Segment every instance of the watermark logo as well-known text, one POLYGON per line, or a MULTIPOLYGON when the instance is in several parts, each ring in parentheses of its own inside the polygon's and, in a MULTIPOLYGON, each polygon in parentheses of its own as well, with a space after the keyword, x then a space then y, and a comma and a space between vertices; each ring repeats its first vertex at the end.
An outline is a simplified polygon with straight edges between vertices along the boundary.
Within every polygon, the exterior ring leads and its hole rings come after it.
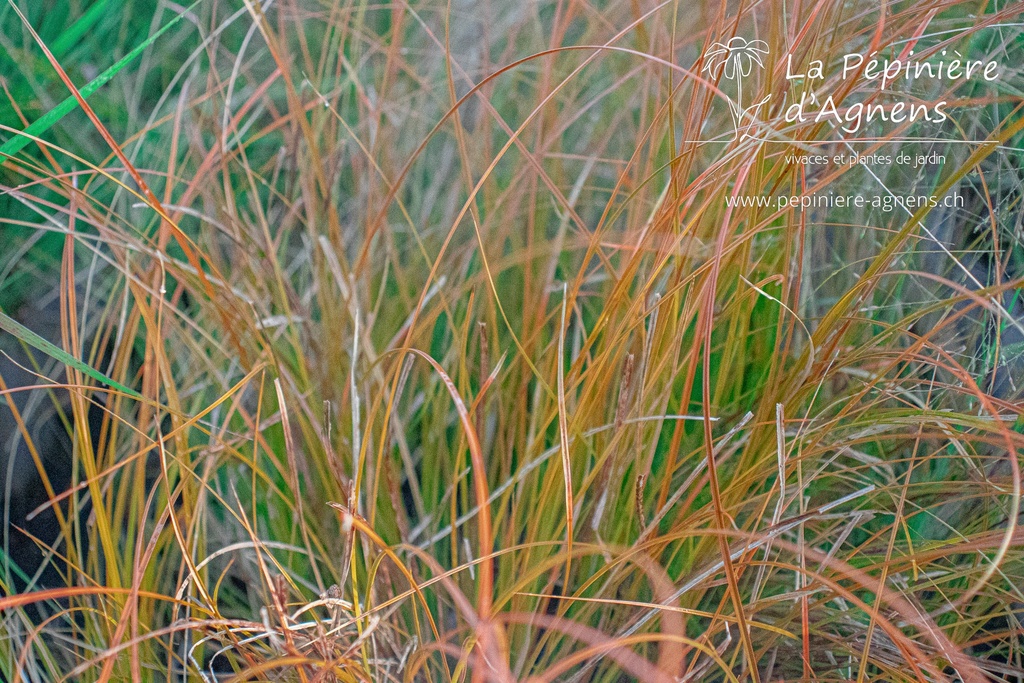
POLYGON ((758 102, 747 107, 743 107, 743 80, 752 73, 755 64, 758 68, 764 69, 763 58, 770 54, 767 42, 760 40, 749 41, 742 37, 736 36, 729 39, 726 43, 716 42, 709 46, 704 55, 705 64, 703 70, 713 78, 721 77, 735 82, 737 95, 735 101, 728 99, 729 107, 734 125, 735 137, 742 139, 752 136, 743 131, 748 127, 748 120, 756 120, 755 115, 758 109, 770 99, 770 94, 758 102))

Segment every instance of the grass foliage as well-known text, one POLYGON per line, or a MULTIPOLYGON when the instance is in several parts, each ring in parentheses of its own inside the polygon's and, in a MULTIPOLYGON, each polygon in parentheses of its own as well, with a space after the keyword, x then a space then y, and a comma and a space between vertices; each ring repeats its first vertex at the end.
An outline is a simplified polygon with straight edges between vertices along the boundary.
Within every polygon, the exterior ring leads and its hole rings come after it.
MULTIPOLYGON (((12 0, 1 9, 0 336, 9 359, 0 390, 14 418, 3 448, 29 452, 29 470, 46 468, 32 428, 32 406, 51 405, 69 436, 74 464, 65 490, 44 485, 58 540, 39 539, 47 561, 33 577, 2 555, 0 677, 7 680, 384 681, 952 681, 1021 680, 1024 532, 1019 526, 1024 439, 1020 134, 1023 49, 1019 4, 946 0, 790 3, 509 0, 373 3, 356 0, 206 0, 185 4, 12 0), (996 85, 927 83, 923 97, 949 100, 950 121, 938 127, 880 126, 861 132, 857 151, 939 152, 946 161, 924 169, 830 166, 814 173, 783 158, 806 149, 847 150, 828 125, 784 121, 785 54, 798 66, 855 51, 895 55, 916 35, 920 56, 944 49, 1003 64, 996 85), (964 208, 894 212, 727 207, 726 196, 875 191, 885 185, 966 197, 964 208), (703 49, 732 34, 765 40, 772 55, 743 88, 746 102, 772 94, 759 137, 731 136, 730 85, 701 73, 703 49)), ((839 82, 834 68, 822 86, 852 103, 879 89, 876 82, 839 82)), ((13 535, 9 462, 4 523, 13 535)))

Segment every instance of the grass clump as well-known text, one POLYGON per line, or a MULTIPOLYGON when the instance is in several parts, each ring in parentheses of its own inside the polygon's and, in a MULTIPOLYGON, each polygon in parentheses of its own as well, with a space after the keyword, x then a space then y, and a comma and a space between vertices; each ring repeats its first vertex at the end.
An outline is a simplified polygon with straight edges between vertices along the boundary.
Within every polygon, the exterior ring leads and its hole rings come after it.
POLYGON ((5 519, 0 674, 5 680, 539 681, 1020 680, 1023 569, 1020 506, 1022 307, 1020 75, 1024 44, 1012 5, 945 2, 752 4, 517 2, 382 4, 351 1, 55 4, 11 2, 0 13, 4 48, 0 132, 0 284, 5 519), (899 55, 912 39, 920 59, 945 50, 1002 64, 998 82, 918 82, 911 93, 837 75, 848 52, 899 55), (874 123, 849 136, 820 121, 787 121, 785 111, 807 86, 847 104, 901 96, 949 103, 943 125, 874 123), (960 206, 903 210, 737 205, 729 197, 813 194, 958 194, 960 206), (707 47, 735 36, 764 41, 762 63, 741 80, 704 66, 707 47), (792 163, 786 156, 811 151, 941 155, 926 166, 792 163), (832 67, 820 85, 787 79, 787 55, 798 68, 818 58, 832 67))

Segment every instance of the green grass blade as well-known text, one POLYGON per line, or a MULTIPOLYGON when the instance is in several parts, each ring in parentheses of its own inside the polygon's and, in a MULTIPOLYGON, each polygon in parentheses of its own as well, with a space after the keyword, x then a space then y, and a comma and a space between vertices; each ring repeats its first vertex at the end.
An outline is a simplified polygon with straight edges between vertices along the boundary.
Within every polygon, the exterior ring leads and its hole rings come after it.
POLYGON ((138 392, 117 382, 78 359, 74 357, 0 311, 0 329, 14 336, 25 343, 61 362, 82 372, 96 381, 101 382, 135 398, 143 398, 138 392))
POLYGON ((67 53, 96 23, 103 15, 109 4, 109 0, 96 0, 85 13, 55 39, 50 46, 52 52, 59 57, 67 53))
MULTIPOLYGON (((0 146, 0 163, 22 150, 32 139, 40 136, 78 106, 78 102, 74 96, 69 96, 18 134, 0 146)), ((197 0, 110 67, 80 89, 82 96, 87 98, 108 82, 167 31, 178 23, 185 15, 193 10, 203 0, 197 0)))

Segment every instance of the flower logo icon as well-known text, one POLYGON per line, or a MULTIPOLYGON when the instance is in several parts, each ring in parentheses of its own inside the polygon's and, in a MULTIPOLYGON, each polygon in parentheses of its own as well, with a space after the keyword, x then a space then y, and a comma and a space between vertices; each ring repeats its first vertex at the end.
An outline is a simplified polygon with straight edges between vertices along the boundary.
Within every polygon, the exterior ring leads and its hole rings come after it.
POLYGON ((732 37, 726 44, 719 42, 714 42, 705 54, 706 63, 703 69, 713 76, 717 76, 719 71, 726 79, 733 80, 748 76, 754 63, 763 68, 762 56, 766 56, 769 52, 767 43, 761 40, 748 41, 741 37, 732 37))
MULTIPOLYGON (((705 64, 703 68, 713 78, 720 76, 736 82, 737 90, 737 101, 729 100, 730 108, 737 137, 746 117, 754 118, 751 110, 756 111, 770 98, 770 94, 754 105, 742 108, 742 78, 749 76, 755 63, 761 68, 765 68, 761 58, 769 54, 768 44, 761 40, 750 41, 738 36, 729 39, 727 43, 717 42, 713 43, 704 54, 705 64)), ((741 139, 752 136, 744 133, 741 139)))

